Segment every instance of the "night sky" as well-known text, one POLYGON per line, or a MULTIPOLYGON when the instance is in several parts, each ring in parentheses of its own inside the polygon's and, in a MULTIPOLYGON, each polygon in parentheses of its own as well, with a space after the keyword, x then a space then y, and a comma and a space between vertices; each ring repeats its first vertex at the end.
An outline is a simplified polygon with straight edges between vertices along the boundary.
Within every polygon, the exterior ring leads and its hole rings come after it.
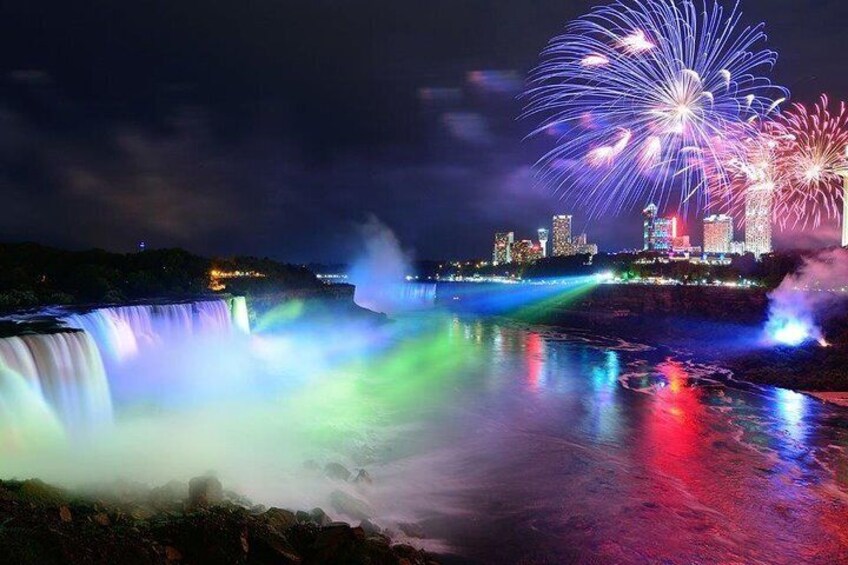
MULTIPOLYGON (((255 254, 296 262, 344 260, 356 246, 357 227, 373 213, 396 232, 402 243, 420 258, 489 256, 493 231, 509 228, 528 238, 555 213, 574 213, 577 228, 584 228, 606 250, 640 245, 641 227, 636 216, 587 224, 580 207, 563 204, 532 182, 531 165, 546 146, 541 141, 522 141, 533 124, 517 119, 523 103, 516 98, 541 49, 568 21, 596 3, 563 0, 409 1, 303 0, 169 0, 45 2, 4 2, 0 15, 0 181, 4 201, 0 240, 33 240, 73 248, 98 247, 127 252, 142 238, 152 247, 181 246, 203 254, 255 254)), ((781 54, 772 78, 791 89, 795 101, 812 101, 824 90, 836 98, 848 97, 845 41, 848 1, 748 0, 741 4, 748 23, 766 20, 770 46, 781 54)), ((793 243, 810 243, 833 232, 832 226, 793 243)))

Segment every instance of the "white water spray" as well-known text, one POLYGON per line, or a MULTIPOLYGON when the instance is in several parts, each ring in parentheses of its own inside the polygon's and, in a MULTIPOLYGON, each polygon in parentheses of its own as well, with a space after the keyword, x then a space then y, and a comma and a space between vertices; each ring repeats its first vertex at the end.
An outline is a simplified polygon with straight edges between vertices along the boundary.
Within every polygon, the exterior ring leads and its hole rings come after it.
POLYGON ((827 343, 821 329, 821 323, 835 313, 848 296, 848 250, 839 248, 821 252, 812 258, 807 258, 797 272, 787 276, 775 290, 769 294, 769 317, 766 327, 767 338, 772 342, 785 345, 796 346, 812 340, 818 341, 824 347, 827 343))

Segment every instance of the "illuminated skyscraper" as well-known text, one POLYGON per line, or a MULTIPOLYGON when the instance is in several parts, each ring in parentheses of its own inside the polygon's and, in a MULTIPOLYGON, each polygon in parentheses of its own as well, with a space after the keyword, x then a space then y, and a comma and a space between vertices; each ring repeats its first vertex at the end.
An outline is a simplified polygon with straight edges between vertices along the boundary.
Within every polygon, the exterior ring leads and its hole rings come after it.
POLYGON ((598 248, 597 244, 591 243, 588 242, 588 238, 586 232, 573 237, 570 246, 568 255, 587 254, 594 255, 598 253, 598 248))
POLYGON ((538 228, 538 237, 541 249, 541 254, 542 258, 547 257, 547 244, 549 236, 549 231, 544 228, 538 228))
POLYGON ((720 215, 712 215, 704 218, 704 253, 724 254, 731 252, 731 244, 733 240, 733 222, 731 217, 727 215, 722 214, 720 215))
POLYGON ((529 263, 538 259, 541 258, 541 246, 530 240, 521 240, 515 242, 512 246, 512 260, 516 263, 529 263))
POLYGON ((512 260, 511 254, 514 241, 514 232, 504 232, 500 233, 496 233, 495 236, 493 256, 493 264, 506 264, 511 262, 512 260))
POLYGON ((650 204, 642 211, 643 219, 643 250, 650 250, 654 229, 654 224, 657 212, 657 208, 654 204, 650 204))
POLYGON ((671 244, 672 246, 672 251, 675 253, 692 253, 700 250, 700 248, 691 245, 690 236, 688 235, 679 235, 674 237, 671 244))
POLYGON ((657 217, 657 207, 653 204, 649 204, 643 211, 643 249, 647 251, 671 251, 673 246, 673 241, 677 236, 677 221, 676 217, 668 218, 657 217))
POLYGON ((553 256, 563 256, 573 254, 572 237, 572 215, 554 215, 552 223, 552 230, 553 242, 552 246, 553 256))
POLYGON ((745 247, 745 243, 741 241, 732 241, 730 245, 730 253, 734 254, 743 255, 746 251, 745 247))
POLYGON ((745 245, 746 251, 754 254, 759 259, 763 254, 772 252, 772 232, 771 219, 773 199, 773 191, 769 188, 752 188, 747 189, 745 201, 745 245))

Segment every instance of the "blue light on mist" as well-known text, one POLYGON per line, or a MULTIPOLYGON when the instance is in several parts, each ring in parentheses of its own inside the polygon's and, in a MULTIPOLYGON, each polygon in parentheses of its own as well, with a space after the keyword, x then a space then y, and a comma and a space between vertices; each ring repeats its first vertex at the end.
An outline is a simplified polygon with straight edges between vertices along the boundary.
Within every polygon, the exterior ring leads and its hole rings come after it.
POLYGON ((772 339, 776 342, 784 345, 797 346, 813 338, 811 327, 803 321, 798 319, 786 319, 779 322, 770 324, 769 332, 772 339))

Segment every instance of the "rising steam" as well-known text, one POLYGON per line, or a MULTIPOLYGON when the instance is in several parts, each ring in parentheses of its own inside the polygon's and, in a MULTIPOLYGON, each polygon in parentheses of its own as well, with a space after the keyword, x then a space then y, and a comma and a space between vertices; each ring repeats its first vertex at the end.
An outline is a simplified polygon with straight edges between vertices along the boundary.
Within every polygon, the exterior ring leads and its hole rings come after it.
POLYGON ((829 318, 837 305, 844 301, 848 287, 848 250, 839 248, 824 251, 812 257, 805 259, 803 264, 796 273, 788 275, 770 295, 769 316, 766 329, 769 340, 776 343, 795 346, 814 339, 823 345, 827 345, 820 325, 829 318))
POLYGON ((409 253, 403 250, 397 237, 389 228, 372 215, 365 224, 360 227, 363 243, 361 252, 351 268, 349 275, 351 281, 355 286, 355 302, 360 306, 375 311, 390 314, 425 307, 431 304, 434 294, 434 287, 406 283, 405 278, 412 271, 409 253))

